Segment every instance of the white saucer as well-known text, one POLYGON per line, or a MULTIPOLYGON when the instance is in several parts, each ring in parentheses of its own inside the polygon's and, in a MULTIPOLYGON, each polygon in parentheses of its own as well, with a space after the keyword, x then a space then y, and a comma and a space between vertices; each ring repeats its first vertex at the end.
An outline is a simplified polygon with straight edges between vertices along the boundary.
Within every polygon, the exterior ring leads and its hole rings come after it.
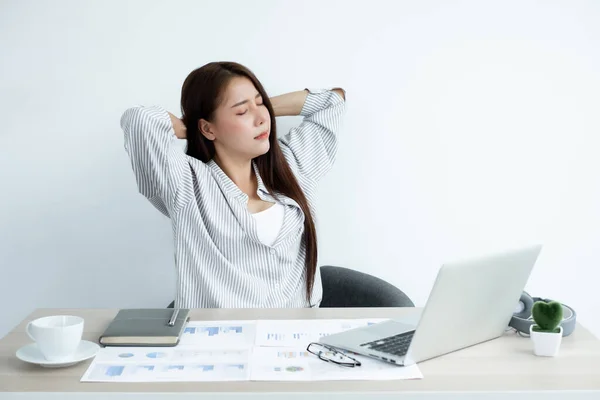
POLYGON ((100 348, 98 344, 82 339, 75 353, 67 359, 56 361, 52 361, 46 360, 39 350, 36 343, 31 343, 20 348, 16 353, 17 358, 23 361, 39 365, 43 367, 52 368, 67 367, 88 359, 96 355, 100 348))

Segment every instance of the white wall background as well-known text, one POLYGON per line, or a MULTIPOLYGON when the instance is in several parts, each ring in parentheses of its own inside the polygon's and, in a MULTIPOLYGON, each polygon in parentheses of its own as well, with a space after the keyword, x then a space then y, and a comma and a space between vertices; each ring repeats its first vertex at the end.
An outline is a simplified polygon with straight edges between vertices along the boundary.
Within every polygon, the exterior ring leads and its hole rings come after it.
MULTIPOLYGON (((597 294, 600 263, 600 194, 598 146, 600 97, 600 3, 592 1, 294 1, 11 1, 0 2, 0 268, 1 336, 37 307, 164 307, 174 296, 174 271, 169 223, 137 193, 131 168, 123 148, 119 119, 125 108, 135 104, 161 104, 178 114, 181 82, 192 69, 214 60, 236 60, 252 68, 272 95, 307 87, 344 86, 348 95, 348 111, 336 165, 323 183, 319 199, 321 263, 342 265, 377 275, 405 290, 419 306, 425 303, 438 268, 443 261, 527 243, 542 242, 545 246, 527 287, 531 294, 556 298, 575 307, 582 323, 600 335, 597 294)), ((282 119, 280 129, 288 129, 297 119, 282 119)))

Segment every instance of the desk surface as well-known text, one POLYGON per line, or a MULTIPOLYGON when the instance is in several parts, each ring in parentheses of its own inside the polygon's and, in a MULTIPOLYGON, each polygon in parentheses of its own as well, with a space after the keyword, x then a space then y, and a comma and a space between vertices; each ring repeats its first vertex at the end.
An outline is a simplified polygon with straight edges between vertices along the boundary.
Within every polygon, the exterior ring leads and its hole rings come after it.
MULTIPOLYGON (((40 309, 33 312, 0 341, 0 392, 24 393, 74 393, 140 392, 151 393, 162 392, 213 393, 217 392, 266 394, 271 393, 285 393, 294 394, 311 392, 328 393, 352 392, 356 393, 441 392, 496 392, 589 391, 600 391, 600 341, 579 323, 573 334, 563 339, 559 355, 553 358, 533 356, 531 339, 509 332, 497 339, 420 363, 419 367, 425 377, 420 380, 382 381, 284 382, 174 382, 152 383, 83 383, 79 380, 90 364, 89 360, 68 368, 48 369, 25 363, 15 357, 15 353, 22 346, 31 342, 24 330, 27 322, 42 316, 65 313, 82 316, 85 320, 84 339, 97 342, 97 338, 116 314, 117 309, 40 309)), ((190 316, 192 320, 301 319, 346 318, 390 318, 409 315, 415 308, 355 308, 351 309, 204 309, 192 310, 190 316)))

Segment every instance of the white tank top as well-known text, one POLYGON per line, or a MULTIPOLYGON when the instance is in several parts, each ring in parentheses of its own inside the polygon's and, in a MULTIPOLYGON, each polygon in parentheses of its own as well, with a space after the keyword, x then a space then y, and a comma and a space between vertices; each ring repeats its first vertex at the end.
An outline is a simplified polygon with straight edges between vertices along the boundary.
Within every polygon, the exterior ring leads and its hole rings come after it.
POLYGON ((271 246, 274 242, 282 228, 285 208, 281 203, 275 203, 274 205, 263 211, 252 214, 257 224, 258 238, 266 245, 271 246))

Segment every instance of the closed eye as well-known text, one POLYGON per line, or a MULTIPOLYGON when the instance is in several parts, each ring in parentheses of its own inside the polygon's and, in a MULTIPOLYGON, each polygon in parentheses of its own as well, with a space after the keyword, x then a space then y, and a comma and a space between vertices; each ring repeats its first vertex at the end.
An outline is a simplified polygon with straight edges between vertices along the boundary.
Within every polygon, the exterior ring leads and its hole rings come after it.
MULTIPOLYGON (((249 110, 244 110, 243 112, 239 113, 236 114, 239 115, 241 115, 239 116, 246 114, 246 112, 249 110)), ((261 103, 257 103, 257 106, 265 106, 263 102, 259 102, 261 103)))

